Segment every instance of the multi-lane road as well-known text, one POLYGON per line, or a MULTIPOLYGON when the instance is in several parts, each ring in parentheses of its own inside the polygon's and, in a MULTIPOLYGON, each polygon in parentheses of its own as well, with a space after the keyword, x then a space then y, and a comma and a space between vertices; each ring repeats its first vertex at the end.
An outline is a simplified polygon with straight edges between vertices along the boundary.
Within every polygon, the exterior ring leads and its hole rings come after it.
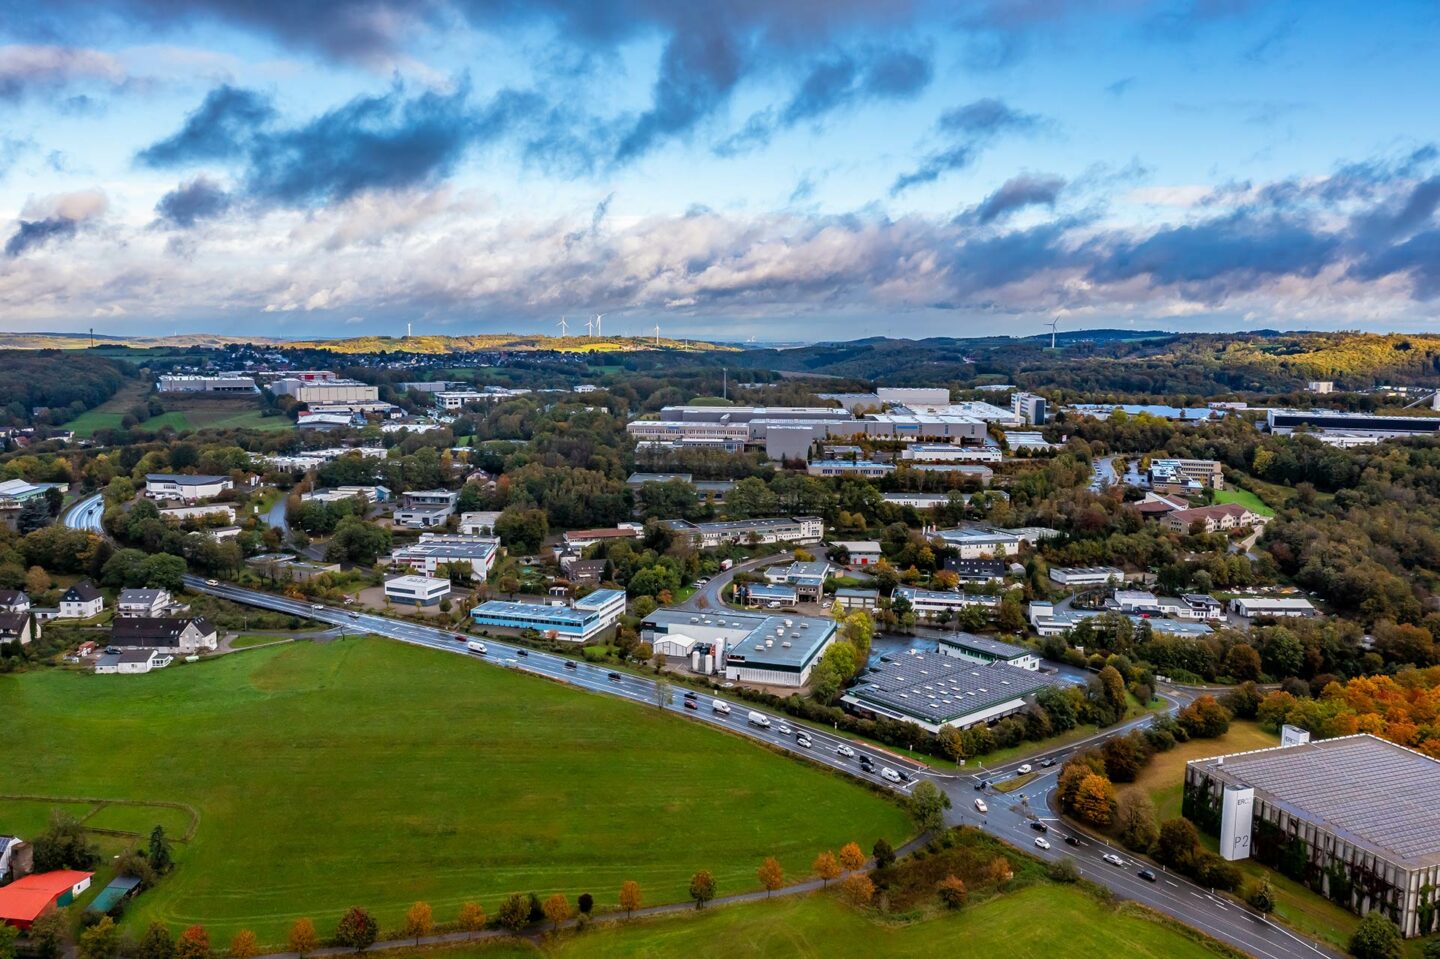
POLYGON ((95 493, 75 502, 64 514, 63 521, 65 526, 72 529, 83 529, 103 536, 102 520, 104 505, 102 493, 95 493))
MULTIPOLYGON (((1339 955, 1298 936, 1230 900, 1185 879, 1160 871, 1153 883, 1138 876, 1142 865, 1126 852, 1077 833, 1075 846, 1064 841, 1071 830, 1061 823, 1050 801, 1062 759, 1092 742, 1087 740, 969 775, 944 774, 862 742, 761 709, 771 724, 764 728, 748 722, 752 706, 740 700, 696 693, 696 709, 684 708, 686 689, 672 686, 664 696, 664 708, 848 774, 882 788, 908 793, 923 778, 934 782, 952 799, 947 822, 975 826, 1046 860, 1071 859, 1082 876, 1116 893, 1177 919, 1259 959, 1312 959, 1339 955), (1012 778, 1021 764, 1036 763, 1040 774, 1010 794, 975 787, 984 780, 993 784, 1012 778), (877 774, 885 766, 904 773, 907 780, 895 784, 877 774), (866 772, 859 764, 860 753, 875 759, 875 772, 866 772), (1119 856, 1124 864, 1118 867, 1102 860, 1106 853, 1119 856), (713 709, 717 697, 731 707, 728 714, 713 709), (798 733, 803 730, 812 742, 808 748, 798 744, 798 733), (843 744, 857 753, 852 759, 837 751, 843 744), (1033 844, 1040 835, 1051 844, 1047 850, 1033 844), (1031 824, 1044 821, 1048 831, 1041 834, 1031 824), (988 806, 983 814, 974 805, 978 797, 988 806), (1057 760, 1051 767, 1038 767, 1047 758, 1057 760)), ((485 638, 485 655, 469 651, 465 635, 372 614, 316 604, 187 576, 186 587, 244 604, 305 617, 359 633, 373 634, 520 671, 655 707, 661 696, 653 679, 485 638)), ((1153 721, 1149 715, 1095 736, 1095 742, 1153 721)), ((1186 698, 1183 691, 1166 690, 1172 705, 1186 698)))

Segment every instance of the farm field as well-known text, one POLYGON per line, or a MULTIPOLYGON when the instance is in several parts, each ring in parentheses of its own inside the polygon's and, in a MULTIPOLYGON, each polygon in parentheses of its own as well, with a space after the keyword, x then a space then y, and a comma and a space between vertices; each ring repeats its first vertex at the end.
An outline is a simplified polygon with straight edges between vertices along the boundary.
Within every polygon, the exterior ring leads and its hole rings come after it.
MULTIPOLYGON (((134 903, 125 925, 202 923, 221 941, 248 927, 264 942, 279 943, 295 918, 310 915, 324 931, 351 905, 363 903, 391 928, 414 899, 430 900, 439 916, 452 916, 462 901, 476 898, 492 913, 509 892, 592 892, 600 909, 614 902, 624 879, 637 880, 651 903, 684 900, 691 873, 709 868, 723 894, 757 888, 756 866, 772 854, 793 874, 804 873, 818 850, 885 836, 897 845, 909 836, 908 818, 898 805, 854 783, 649 707, 612 700, 466 659, 373 638, 321 644, 293 643, 135 677, 104 677, 68 672, 35 672, 0 677, 0 768, 29 795, 188 803, 201 817, 194 840, 176 846, 177 871, 134 903)), ((35 830, 49 813, 43 803, 0 800, 0 820, 35 830)), ((149 831, 133 808, 108 807, 103 817, 123 829, 149 831)), ((169 809, 157 811, 158 821, 179 825, 169 809)))
POLYGON ((1257 514, 1265 516, 1275 516, 1274 510, 1263 502, 1256 494, 1248 490, 1233 487, 1225 490, 1217 490, 1212 492, 1214 504, 1220 505, 1234 503, 1241 505, 1257 514))
MULTIPOLYGON (((139 428, 151 430, 170 428, 179 432, 206 429, 292 430, 295 424, 286 416, 263 417, 256 405, 257 400, 250 397, 234 397, 172 394, 161 397, 167 411, 143 422, 139 428)), ((82 414, 63 426, 82 437, 90 437, 100 429, 121 429, 124 418, 134 406, 145 401, 150 394, 147 384, 130 382, 103 404, 82 414)))
POLYGON ((883 924, 825 894, 710 909, 706 912, 614 925, 533 945, 514 941, 405 954, 403 959, 515 959, 546 956, 558 959, 718 959, 732 957, 842 959, 927 959, 931 957, 1004 955, 1008 959, 1052 959, 1057 956, 1125 956, 1129 959, 1203 959, 1221 954, 1203 942, 1192 939, 1132 907, 1106 907, 1076 887, 1044 884, 1027 887, 936 918, 899 926, 883 924))

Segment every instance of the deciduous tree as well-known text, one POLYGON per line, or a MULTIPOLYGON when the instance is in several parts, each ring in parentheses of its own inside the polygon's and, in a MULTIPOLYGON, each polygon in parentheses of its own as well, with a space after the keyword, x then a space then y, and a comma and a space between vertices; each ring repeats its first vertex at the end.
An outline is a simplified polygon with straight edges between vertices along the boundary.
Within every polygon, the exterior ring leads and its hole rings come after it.
POLYGON ((715 894, 715 880, 709 871, 703 870, 693 874, 689 887, 689 895, 696 903, 697 910, 702 909, 705 903, 714 898, 715 894))
POLYGON ((175 950, 173 938, 167 927, 157 923, 151 923, 139 939, 133 954, 135 959, 173 959, 175 950))
POLYGON ((1083 820, 1095 826, 1106 827, 1112 821, 1115 805, 1113 786, 1106 777, 1098 773, 1090 773, 1081 780, 1078 786, 1073 803, 1073 812, 1083 820))
POLYGON ((15 943, 19 934, 18 928, 4 923, 0 923, 0 959, 16 959, 15 943))
POLYGON ((253 959, 259 952, 256 936, 251 930, 243 929, 233 937, 230 945, 229 954, 233 959, 253 959))
POLYGON ((568 900, 562 893, 555 893, 545 900, 543 908, 545 916, 552 924, 552 930, 557 932, 560 924, 569 920, 572 915, 572 910, 568 900))
POLYGON ((862 872, 855 872, 846 877, 841 884, 842 891, 847 900, 857 906, 866 906, 873 900, 875 889, 874 884, 870 877, 862 872))
POLYGON ((1145 792, 1134 787, 1119 798, 1116 816, 1120 832, 1119 836, 1123 844, 1128 848, 1141 853, 1148 852, 1159 839, 1159 827, 1153 803, 1145 792))
POLYGON ((780 863, 774 857, 767 857, 757 871, 757 877, 767 892, 767 897, 776 889, 784 885, 784 870, 780 863))
POLYGON ((937 889, 940 900, 950 909, 958 909, 962 907, 968 898, 968 893, 964 882, 954 874, 950 874, 938 883, 937 889))
POLYGON ((512 894, 504 900, 496 918, 503 927, 513 932, 518 932, 524 929, 530 922, 530 907, 528 898, 520 894, 512 894))
POLYGON ((431 934, 434 930, 433 911, 428 902, 416 901, 407 911, 404 922, 404 930, 407 937, 415 939, 418 946, 420 939, 431 934))
POLYGON ((948 795, 942 791, 930 780, 922 780, 913 789, 907 803, 911 815, 917 827, 923 832, 937 831, 944 826, 944 812, 951 807, 951 801, 948 795))
POLYGON ((378 923, 368 911, 355 905, 347 910, 338 923, 335 935, 335 942, 361 953, 376 941, 379 932, 378 923))
MULTIPOLYGON (((840 866, 848 872, 861 868, 865 863, 866 858, 858 843, 850 842, 840 848, 838 858, 840 866)), ((876 846, 878 855, 879 843, 877 842, 876 846)))
POLYGON ((1356 959, 1399 959, 1402 954, 1400 935, 1394 923, 1379 910, 1375 909, 1362 918, 1351 937, 1349 944, 1349 950, 1356 959))
POLYGON ((458 914, 457 920, 461 928, 472 935, 485 927, 487 916, 482 906, 478 902, 468 901, 462 904, 458 914))
POLYGON ((33 921, 28 932, 32 954, 39 959, 57 959, 68 949, 70 927, 67 909, 56 909, 44 913, 33 921))
POLYGON ((80 959, 112 959, 117 953, 119 944, 117 931, 113 919, 108 915, 102 917, 99 922, 82 933, 77 944, 80 959))
POLYGON ((211 951, 208 933, 202 925, 195 924, 185 929, 177 939, 175 946, 175 959, 210 959, 211 951))
POLYGON ((817 855, 812 867, 814 873, 822 879, 822 885, 828 886, 828 882, 838 877, 841 872, 841 868, 834 853, 827 850, 817 855))
POLYGON ((627 880, 622 883, 619 896, 619 906, 626 910, 627 918, 631 917, 634 911, 642 907, 642 893, 639 884, 632 880, 627 880))
POLYGON ((307 917, 302 917, 293 923, 288 936, 288 944, 291 951, 297 953, 302 959, 317 948, 319 943, 318 936, 313 921, 307 917))
POLYGON ((877 868, 887 868, 895 863, 897 857, 890 842, 882 837, 876 841, 872 849, 872 857, 877 868))

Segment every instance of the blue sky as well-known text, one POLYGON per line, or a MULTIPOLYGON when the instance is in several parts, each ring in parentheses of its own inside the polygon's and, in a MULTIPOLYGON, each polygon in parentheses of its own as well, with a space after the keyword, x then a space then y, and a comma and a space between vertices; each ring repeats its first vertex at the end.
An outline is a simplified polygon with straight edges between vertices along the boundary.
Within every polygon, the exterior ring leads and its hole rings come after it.
POLYGON ((403 332, 541 331, 604 310, 607 331, 757 340, 1039 332, 1056 315, 1066 327, 1428 329, 1440 294, 1440 130, 1432 92, 1440 87, 1440 12, 1433 3, 1267 3, 1260 0, 992 0, 973 4, 894 0, 740 0, 717 6, 658 0, 360 0, 55 0, 41 5, 0 0, 0 310, 6 329, 338 335, 403 332))

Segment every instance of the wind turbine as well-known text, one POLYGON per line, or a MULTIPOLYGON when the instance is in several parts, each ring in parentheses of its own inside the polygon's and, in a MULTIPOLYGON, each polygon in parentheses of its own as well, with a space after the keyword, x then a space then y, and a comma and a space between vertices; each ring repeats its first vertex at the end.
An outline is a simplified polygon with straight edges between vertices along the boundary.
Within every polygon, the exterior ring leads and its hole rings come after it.
POLYGON ((595 316, 595 336, 603 336, 603 323, 602 323, 605 313, 597 313, 595 316))
POLYGON ((560 328, 562 332, 562 337, 568 337, 568 319, 562 315, 561 321, 557 324, 560 328))
POLYGON ((587 319, 586 324, 587 336, 593 336, 594 319, 587 319))
POLYGON ((1052 339, 1051 348, 1052 350, 1056 349, 1056 332, 1059 320, 1058 315, 1050 324, 1052 332, 1052 339))
POLYGON ((659 347, 660 331, 660 327, 658 322, 654 328, 655 346, 659 347))

